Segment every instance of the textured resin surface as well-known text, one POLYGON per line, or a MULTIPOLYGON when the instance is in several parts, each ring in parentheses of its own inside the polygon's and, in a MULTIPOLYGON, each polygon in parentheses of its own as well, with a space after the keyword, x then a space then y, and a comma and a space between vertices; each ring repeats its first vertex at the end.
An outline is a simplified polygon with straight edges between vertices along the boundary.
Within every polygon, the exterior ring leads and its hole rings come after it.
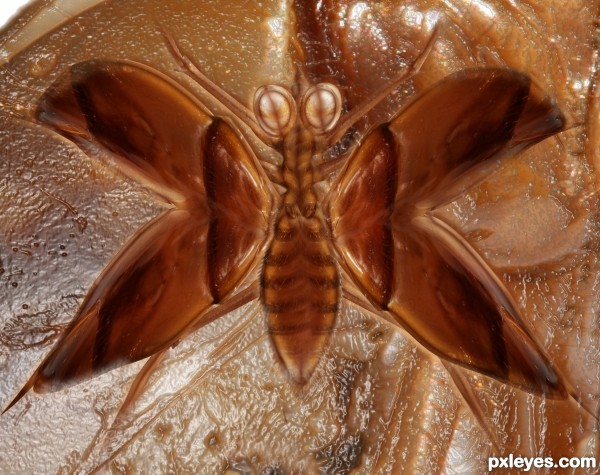
MULTIPOLYGON (((127 326, 143 286, 130 273, 125 284, 115 284, 119 264, 169 244, 145 286, 166 288, 172 297, 145 304, 152 310, 194 314, 221 300, 225 311, 214 310, 206 324, 157 357, 129 364, 49 393, 29 392, 0 417, 0 468, 19 473, 291 473, 483 473, 489 456, 598 457, 597 415, 600 398, 600 338, 597 171, 600 144, 596 28, 599 2, 560 2, 310 1, 223 2, 219 1, 54 1, 35 2, 5 29, 0 39, 0 408, 6 408, 58 342, 72 320, 101 300, 118 316, 107 354, 115 359, 94 364, 85 352, 56 356, 44 378, 70 358, 81 358, 75 376, 144 357, 178 340, 159 326, 127 326), (320 348, 316 365, 300 385, 287 373, 273 344, 260 291, 263 255, 284 195, 277 173, 286 152, 257 135, 226 101, 202 87, 174 52, 168 34, 206 77, 249 111, 257 88, 276 84, 293 91, 301 70, 307 83, 335 83, 344 99, 340 122, 399 77, 433 43, 418 73, 372 103, 324 155, 313 189, 324 214, 322 239, 328 242, 341 277, 334 324, 320 348), (93 71, 115 68, 122 61, 142 64, 157 86, 148 87, 154 100, 168 83, 181 93, 180 106, 167 110, 159 127, 141 116, 128 121, 151 133, 115 142, 122 129, 109 129, 111 102, 89 99, 103 88, 78 93, 75 116, 56 118, 55 90, 69 73, 85 85, 93 71), (198 123, 216 143, 234 144, 226 156, 240 159, 210 164, 210 177, 245 176, 234 185, 247 191, 239 200, 217 181, 199 186, 207 201, 191 212, 180 198, 198 184, 198 161, 170 174, 129 170, 118 158, 151 136, 167 142, 187 130, 168 125, 198 123), (177 299, 177 294, 196 295, 186 267, 207 259, 202 250, 187 261, 182 250, 203 240, 204 222, 193 214, 205 208, 221 218, 207 236, 230 251, 209 253, 209 301, 177 299), (470 88, 463 69, 519 72, 485 75, 494 114, 484 114, 471 89, 486 91, 476 79, 470 88), (422 169, 399 149, 442 151, 450 143, 449 160, 422 169), (227 220, 248 201, 257 207, 230 220, 245 223, 231 240, 227 220), (416 140, 422 122, 452 130, 416 140), (120 346, 143 334, 144 348, 134 354, 120 346), (476 167, 457 161, 467 150, 483 162, 476 167), (553 113, 541 124, 535 120, 556 109, 564 116, 564 132, 553 113), (517 337, 493 338, 508 323, 517 337), (352 197, 369 195, 374 205, 363 207, 352 197), (475 131, 480 140, 460 139, 463 130, 475 131), (231 302, 241 288, 252 298, 231 302), (183 270, 166 279, 174 261, 183 270), (477 314, 494 315, 482 324, 477 314)), ((181 139, 169 145, 193 156, 181 139)), ((180 336, 177 321, 167 331, 180 336)), ((130 91, 143 99, 144 89, 130 91)))

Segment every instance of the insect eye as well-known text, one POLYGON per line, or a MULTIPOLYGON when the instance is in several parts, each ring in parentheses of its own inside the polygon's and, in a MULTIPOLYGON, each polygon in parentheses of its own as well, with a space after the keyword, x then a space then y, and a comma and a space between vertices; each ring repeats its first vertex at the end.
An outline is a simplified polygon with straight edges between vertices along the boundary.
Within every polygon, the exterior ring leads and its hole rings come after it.
POLYGON ((330 131, 336 125, 341 113, 342 103, 342 99, 339 90, 335 85, 328 83, 320 83, 308 89, 303 98, 301 108, 302 118, 306 126, 312 129, 317 134, 324 134, 330 131))
POLYGON ((271 136, 281 138, 292 128, 295 123, 297 114, 295 102, 290 92, 284 88, 276 85, 261 86, 256 92, 254 96, 254 113, 258 123, 265 132, 271 136))

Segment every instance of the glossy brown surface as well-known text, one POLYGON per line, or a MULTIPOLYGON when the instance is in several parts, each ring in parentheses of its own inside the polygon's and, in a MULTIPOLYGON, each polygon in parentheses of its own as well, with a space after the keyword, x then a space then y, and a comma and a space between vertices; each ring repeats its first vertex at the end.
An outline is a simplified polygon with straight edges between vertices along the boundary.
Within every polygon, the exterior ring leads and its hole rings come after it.
MULTIPOLYGON (((165 46, 155 19, 185 39, 182 48, 202 66, 202 71, 245 104, 250 104, 254 89, 265 84, 293 84, 295 67, 286 59, 288 48, 276 40, 299 24, 311 82, 337 78, 350 111, 392 78, 422 49, 436 20, 446 20, 438 45, 421 73, 369 113, 329 154, 333 159, 349 150, 373 128, 387 122, 411 99, 436 90, 435 84, 455 71, 474 66, 507 66, 528 72, 538 89, 555 97, 570 126, 566 132, 498 165, 496 173, 462 177, 456 200, 437 209, 432 219, 443 228, 425 228, 444 244, 437 256, 431 238, 418 237, 437 267, 462 246, 461 262, 480 255, 494 278, 480 293, 493 295, 499 281, 517 305, 526 326, 553 364, 593 409, 598 391, 597 315, 594 309, 597 270, 594 155, 597 120, 590 24, 596 8, 571 3, 558 17, 553 4, 518 7, 508 3, 352 2, 318 2, 292 15, 289 3, 249 5, 180 2, 177 6, 147 1, 134 5, 106 3, 68 23, 38 46, 17 55, 3 71, 3 146, 16 152, 5 155, 1 167, 5 182, 3 232, 9 248, 1 256, 8 299, 1 341, 4 365, 3 400, 9 401, 56 341, 53 336, 76 312, 95 279, 135 232, 165 210, 163 204, 143 188, 100 165, 110 159, 100 150, 81 150, 35 123, 34 109, 44 91, 72 65, 97 58, 140 61, 174 78, 219 118, 228 115, 182 72, 165 46), (103 41, 85 39, 79 32, 87 26, 101 32, 103 41), (574 43, 557 41, 568 34, 578 39, 574 43), (39 53, 64 51, 59 59, 39 53), (41 253, 57 249, 68 255, 41 253)), ((155 363, 139 399, 102 445, 122 398, 125 384, 140 366, 113 371, 90 382, 44 397, 28 396, 0 419, 4 449, 1 462, 25 472, 49 465, 70 470, 190 471, 195 473, 260 472, 390 473, 482 473, 490 453, 561 456, 592 454, 596 448, 593 418, 571 401, 551 401, 441 362, 395 327, 378 321, 371 314, 342 298, 332 339, 305 391, 296 394, 280 371, 268 339, 260 305, 250 304, 195 333, 155 363), (60 434, 55 443, 45 437, 54 431, 60 434)), ((384 298, 388 277, 361 284, 376 289, 361 291, 350 275, 341 275, 344 295, 360 296, 362 306, 384 298)), ((251 148, 269 172, 279 158, 247 134, 251 148)), ((315 187, 321 199, 331 182, 315 187)), ((527 381, 535 378, 516 363, 527 381)), ((514 133, 529 138, 528 126, 514 133)), ((381 237, 381 223, 370 232, 381 237)), ((534 110, 520 116, 537 118, 534 110)))
POLYGON ((337 193, 331 213, 336 244, 342 250, 341 255, 349 271, 358 281, 369 298, 382 309, 387 309, 393 286, 393 279, 395 263, 391 221, 397 189, 398 171, 398 161, 393 149, 393 140, 389 131, 386 127, 377 129, 368 136, 349 163, 338 184, 337 193))
POLYGON ((206 135, 205 157, 211 157, 204 169, 204 181, 206 185, 211 219, 209 229, 207 253, 207 267, 214 301, 219 302, 232 292, 257 262, 257 254, 266 241, 268 221, 272 203, 271 197, 266 191, 266 178, 262 175, 235 132, 224 122, 216 120, 206 135))

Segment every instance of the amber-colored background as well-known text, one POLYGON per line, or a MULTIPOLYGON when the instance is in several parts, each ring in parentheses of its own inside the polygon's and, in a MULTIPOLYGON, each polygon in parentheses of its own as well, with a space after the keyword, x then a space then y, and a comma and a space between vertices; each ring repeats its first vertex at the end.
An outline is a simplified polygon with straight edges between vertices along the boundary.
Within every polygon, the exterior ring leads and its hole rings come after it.
MULTIPOLYGON (((599 455, 594 420, 572 401, 548 401, 465 371, 482 416, 481 422, 457 391, 444 366, 403 333, 344 303, 330 349, 305 394, 294 394, 273 357, 260 305, 256 302, 202 329, 171 351, 153 375, 127 423, 106 434, 140 362, 55 394, 30 395, 0 418, 0 468, 19 473, 86 472, 99 466, 102 472, 255 473, 405 473, 484 473, 489 455, 560 456, 599 455), (491 446, 489 432, 499 440, 500 448, 491 446)), ((445 217, 479 249, 513 293, 538 340, 589 407, 597 411, 600 388, 600 352, 597 172, 599 153, 597 78, 599 2, 417 1, 330 1, 319 2, 321 27, 309 33, 309 39, 335 54, 313 69, 314 79, 324 80, 335 71, 349 105, 358 103, 405 68, 424 46, 434 24, 441 24, 440 38, 421 75, 371 113, 362 124, 364 131, 395 114, 402 104, 453 71, 476 66, 507 66, 530 74, 537 85, 555 98, 568 120, 568 131, 504 162, 495 174, 446 209, 445 217)), ((37 98, 69 65, 89 58, 126 59, 144 62, 172 76, 199 96, 217 116, 225 112, 180 71, 165 46, 159 27, 172 31, 206 74, 241 101, 248 104, 256 87, 266 84, 289 84, 293 77, 288 45, 293 28, 289 2, 201 1, 169 1, 101 2, 38 38, 26 30, 32 24, 36 33, 49 27, 35 22, 39 12, 53 25, 82 1, 59 9, 57 1, 40 1, 6 29, 0 39, 0 268, 0 407, 10 401, 73 315, 96 276, 131 234, 161 210, 162 204, 147 191, 115 174, 101 156, 87 157, 71 143, 35 123, 33 113, 37 98)), ((308 11, 313 2, 298 2, 308 11)))

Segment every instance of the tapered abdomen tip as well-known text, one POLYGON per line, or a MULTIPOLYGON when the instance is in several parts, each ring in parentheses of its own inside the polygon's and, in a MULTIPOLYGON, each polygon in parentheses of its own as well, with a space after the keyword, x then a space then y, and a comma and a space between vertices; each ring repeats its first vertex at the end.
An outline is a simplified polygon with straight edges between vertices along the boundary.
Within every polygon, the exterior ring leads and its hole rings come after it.
POLYGON ((271 333, 271 336, 277 353, 291 380, 296 384, 300 386, 306 385, 314 372, 321 356, 321 350, 327 342, 330 334, 316 334, 310 329, 306 329, 298 332, 282 334, 271 333))

